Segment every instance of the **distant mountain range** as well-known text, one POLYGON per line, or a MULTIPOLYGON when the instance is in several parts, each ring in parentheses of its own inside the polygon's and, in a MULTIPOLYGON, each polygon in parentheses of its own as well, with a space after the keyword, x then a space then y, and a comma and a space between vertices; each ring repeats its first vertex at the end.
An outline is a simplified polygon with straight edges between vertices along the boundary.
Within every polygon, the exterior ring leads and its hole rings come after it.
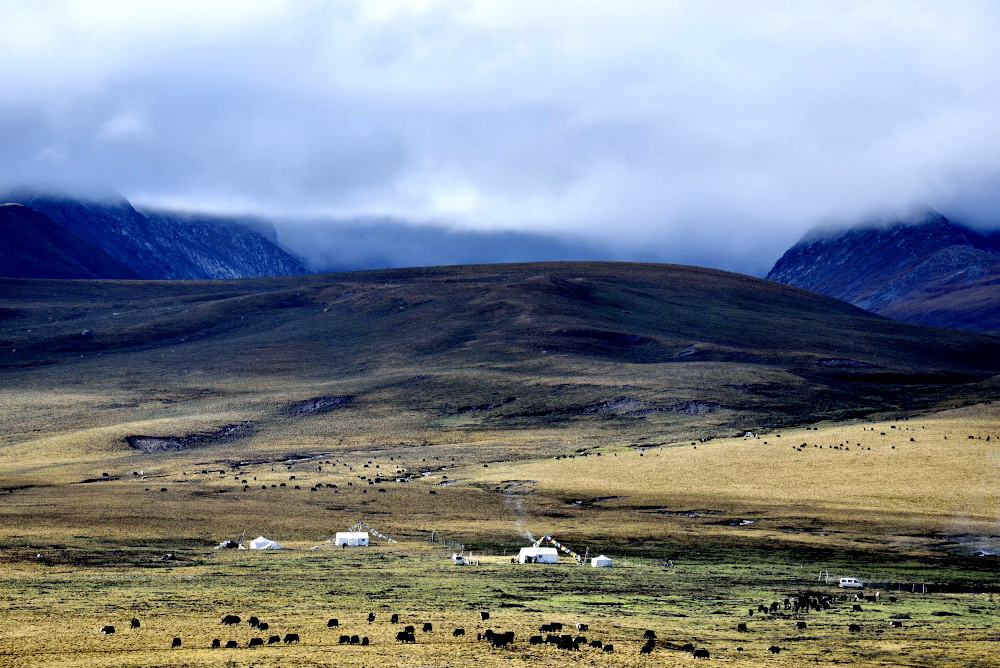
POLYGON ((768 275, 769 279, 828 295, 885 316, 907 322, 987 333, 1000 333, 1000 233, 983 234, 953 223, 937 212, 927 208, 909 219, 868 223, 841 230, 813 230, 780 258, 768 275))
MULTIPOLYGON (((42 192, 22 191, 0 196, 0 213, 0 276, 22 278, 187 279, 233 279, 400 266, 409 263, 455 265, 486 261, 507 262, 529 259, 579 259, 602 256, 600 250, 585 243, 518 233, 464 233, 388 220, 285 222, 282 228, 286 247, 279 245, 274 225, 266 220, 247 217, 219 217, 163 211, 137 211, 125 198, 85 199, 42 192)), ((1000 335, 1000 232, 984 234, 953 223, 935 211, 926 209, 906 219, 870 222, 849 228, 812 230, 779 259, 766 278, 836 298, 881 315, 906 322, 1000 335)))
POLYGON ((0 197, 0 202, 13 202, 23 206, 5 208, 3 227, 5 247, 0 253, 0 275, 12 277, 56 278, 228 279, 303 274, 308 272, 301 262, 277 245, 273 228, 267 223, 253 219, 221 218, 165 212, 138 212, 126 199, 89 200, 32 192, 16 192, 0 197))

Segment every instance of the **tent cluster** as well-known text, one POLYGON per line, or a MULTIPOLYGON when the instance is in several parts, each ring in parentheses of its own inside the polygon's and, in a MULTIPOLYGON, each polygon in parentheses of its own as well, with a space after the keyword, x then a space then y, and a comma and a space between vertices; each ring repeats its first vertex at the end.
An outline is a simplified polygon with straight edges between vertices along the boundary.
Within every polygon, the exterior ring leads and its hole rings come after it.
MULTIPOLYGON (((550 536, 546 535, 539 539, 532 546, 521 548, 517 559, 519 563, 542 563, 551 564, 558 563, 558 549, 573 557, 580 564, 584 564, 584 559, 581 555, 566 547, 550 536), (541 547, 541 542, 550 542, 554 547, 541 547)), ((592 567, 608 568, 612 566, 612 560, 603 554, 590 560, 592 567)))

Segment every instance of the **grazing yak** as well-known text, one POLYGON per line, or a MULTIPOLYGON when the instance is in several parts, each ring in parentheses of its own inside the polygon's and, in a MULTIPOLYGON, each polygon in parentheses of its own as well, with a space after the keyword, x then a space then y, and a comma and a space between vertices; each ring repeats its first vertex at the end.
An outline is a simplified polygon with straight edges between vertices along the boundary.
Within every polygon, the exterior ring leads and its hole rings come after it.
POLYGON ((369 644, 369 638, 366 636, 361 638, 361 646, 368 646, 369 644))
POLYGON ((400 631, 396 634, 395 641, 402 643, 415 643, 415 636, 413 632, 400 631))
POLYGON ((557 647, 558 649, 573 650, 578 650, 578 645, 575 640, 570 634, 564 634, 559 636, 557 647))
POLYGON ((406 625, 403 630, 403 633, 411 633, 409 634, 415 633, 415 627, 412 625, 406 625))
POLYGON ((590 626, 586 623, 578 623, 577 622, 576 627, 578 631, 588 631, 590 626))
POLYGON ((422 627, 422 631, 425 632, 432 632, 433 628, 432 623, 430 622, 425 622, 422 627))
POLYGON ((227 615, 222 618, 221 623, 225 625, 237 625, 241 623, 241 618, 236 615, 227 615))
POLYGON ((453 632, 453 637, 464 636, 465 634, 465 629, 463 628, 455 628, 453 632))
POLYGON ((485 621, 489 620, 490 616, 490 613, 485 611, 480 611, 481 621, 485 621))
POLYGON ((640 647, 640 654, 650 654, 655 647, 655 640, 650 639, 640 647))
POLYGON ((854 633, 860 633, 861 631, 861 626, 858 624, 851 623, 848 628, 849 632, 854 633))
POLYGON ((603 644, 602 641, 598 640, 593 640, 588 644, 592 647, 597 649, 601 649, 603 644))
POLYGON ((280 636, 276 635, 270 635, 267 641, 267 644, 275 644, 280 643, 281 640, 280 636))
POLYGON ((399 615, 395 613, 393 614, 392 614, 390 619, 390 623, 395 624, 399 623, 399 615))
POLYGON ((105 625, 100 628, 100 633, 107 635, 116 633, 115 627, 112 625, 105 625))
POLYGON ((295 633, 286 633, 283 639, 284 644, 291 643, 295 642, 296 643, 300 642, 299 634, 295 633))
POLYGON ((259 637, 254 637, 249 640, 248 645, 249 648, 258 647, 262 647, 265 643, 263 638, 259 637))
POLYGON ((236 640, 228 640, 226 643, 225 648, 230 649, 234 649, 238 648, 238 644, 236 640))
POLYGON ((703 658, 707 659, 710 658, 710 654, 708 650, 703 648, 698 648, 693 653, 693 658, 703 658))
POLYGON ((140 628, 140 621, 136 618, 132 618, 130 622, 130 628, 135 629, 140 628))
POLYGON ((902 622, 901 621, 893 620, 895 621, 891 621, 891 627, 896 628, 902 628, 903 626, 902 622))
POLYGON ((250 627, 256 627, 260 624, 258 617, 254 616, 251 616, 247 621, 247 625, 250 627))
POLYGON ((175 636, 172 640, 171 644, 171 648, 175 648, 180 647, 182 646, 182 642, 181 638, 175 636))
POLYGON ((806 622, 802 621, 797 621, 796 624, 795 628, 798 630, 803 630, 807 628, 807 626, 806 622))
POLYGON ((602 649, 603 652, 609 653, 613 653, 614 651, 614 645, 612 644, 605 644, 602 649))
POLYGON ((211 648, 219 648, 221 647, 221 643, 220 639, 216 638, 212 640, 211 644, 211 648))
POLYGON ((738 623, 736 629, 737 632, 748 632, 748 628, 746 623, 738 623))
POLYGON ((259 631, 267 631, 269 628, 269 624, 265 622, 260 622, 257 627, 259 631))
POLYGON ((336 618, 330 618, 327 623, 327 628, 331 628, 340 626, 339 625, 339 620, 336 618))
POLYGON ((644 632, 643 637, 645 639, 650 639, 655 640, 657 636, 656 635, 655 631, 648 629, 644 632))
POLYGON ((513 642, 514 638, 514 631, 508 631, 500 634, 494 633, 489 640, 491 644, 494 648, 502 648, 513 642))
POLYGON ((341 635, 339 638, 338 644, 349 644, 350 640, 350 636, 348 635, 341 635))
POLYGON ((772 646, 768 647, 768 651, 776 655, 780 653, 781 649, 780 647, 772 645, 772 646))
POLYGON ((539 645, 545 643, 544 638, 540 635, 534 635, 529 638, 529 645, 539 645))

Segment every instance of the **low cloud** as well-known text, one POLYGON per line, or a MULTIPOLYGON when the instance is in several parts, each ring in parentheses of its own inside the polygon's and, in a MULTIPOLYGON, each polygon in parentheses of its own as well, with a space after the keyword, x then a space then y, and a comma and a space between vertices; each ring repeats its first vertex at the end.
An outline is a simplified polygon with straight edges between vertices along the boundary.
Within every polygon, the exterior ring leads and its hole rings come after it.
MULTIPOLYGON (((0 100, 0 187, 33 183, 116 190, 140 205, 337 222, 325 234, 312 222, 287 226, 286 238, 334 238, 349 248, 344 220, 430 221, 431 226, 394 228, 413 242, 414 260, 453 257, 440 243, 476 248, 476 239, 490 239, 482 258, 496 257, 498 233, 529 256, 601 253, 604 258, 689 262, 760 274, 811 225, 824 220, 849 221, 922 203, 977 227, 997 227, 1000 201, 1000 73, 1000 9, 995 3, 874 0, 870 2, 683 3, 635 0, 622 5, 556 0, 535 5, 471 1, 167 3, 52 1, 8 4, 0 31, 0 73, 6 85, 0 100)), ((377 238, 387 262, 406 256, 384 236, 377 238)))

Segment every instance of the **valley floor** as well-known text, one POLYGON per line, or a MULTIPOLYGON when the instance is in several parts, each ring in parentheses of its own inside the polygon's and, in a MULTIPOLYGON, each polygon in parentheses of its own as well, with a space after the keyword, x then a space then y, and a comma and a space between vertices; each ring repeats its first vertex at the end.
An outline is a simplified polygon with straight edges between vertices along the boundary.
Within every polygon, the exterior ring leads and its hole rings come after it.
POLYGON ((683 645, 707 649, 713 658, 738 665, 995 666, 1000 610, 998 587, 998 409, 982 405, 892 422, 840 422, 708 442, 558 443, 556 433, 545 434, 538 454, 505 462, 501 442, 473 448, 467 441, 351 449, 332 441, 240 459, 227 447, 158 455, 120 453, 50 468, 32 461, 29 447, 8 449, 0 498, 0 666, 92 666, 326 665, 335 666, 592 665, 615 666, 689 665, 693 658, 683 645), (610 570, 578 566, 566 555, 558 565, 511 564, 517 549, 546 534, 588 557, 603 553, 615 560, 610 570), (947 585, 966 593, 881 592, 878 601, 841 600, 835 581, 843 575, 872 582, 947 585), (548 622, 588 624, 587 640, 615 645, 611 654, 588 645, 574 651, 529 641, 548 622), (362 519, 398 541, 365 548, 337 549, 326 539, 362 519), (212 549, 222 538, 238 538, 243 531, 279 540, 287 549, 271 552, 212 549), (809 595, 835 597, 828 611, 785 609, 784 600, 809 595), (498 650, 476 637, 487 630, 515 632, 512 646, 498 650), (300 641, 248 649, 250 638, 297 633, 300 641), (268 631, 219 623, 228 613, 266 621, 268 631), (450 554, 464 548, 478 564, 455 567, 450 554), (413 644, 394 641, 406 624, 417 626, 413 644), (343 634, 369 637, 368 646, 340 644, 343 634), (645 630, 656 632, 652 653, 640 654, 645 630), (215 639, 238 642, 239 649, 211 649, 215 639), (109 623, 117 633, 99 633, 109 623))

